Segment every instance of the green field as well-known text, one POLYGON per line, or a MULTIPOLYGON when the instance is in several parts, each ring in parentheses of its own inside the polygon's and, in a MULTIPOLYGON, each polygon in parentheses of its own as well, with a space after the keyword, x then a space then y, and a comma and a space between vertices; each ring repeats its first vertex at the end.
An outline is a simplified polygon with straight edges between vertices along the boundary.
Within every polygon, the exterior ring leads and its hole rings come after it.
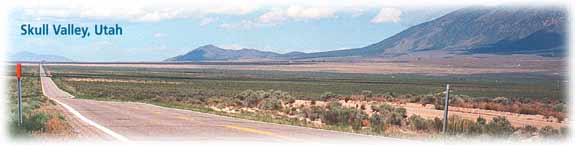
POLYGON ((341 95, 360 95, 363 90, 368 90, 375 94, 397 95, 406 94, 412 94, 419 95, 436 93, 443 89, 444 84, 449 83, 453 90, 452 94, 468 95, 474 97, 496 97, 500 96, 514 98, 528 98, 538 100, 557 99, 561 100, 565 98, 564 85, 562 77, 556 76, 547 76, 535 74, 489 74, 442 76, 432 76, 409 74, 388 75, 372 74, 342 73, 310 72, 264 71, 229 70, 209 69, 162 69, 115 67, 87 67, 65 66, 47 66, 53 72, 55 81, 76 96, 87 98, 120 98, 125 100, 136 101, 144 99, 166 98, 171 97, 179 100, 200 99, 215 97, 231 97, 247 89, 256 90, 280 90, 285 91, 300 99, 316 98, 326 92, 332 92, 341 95), (139 82, 92 82, 63 80, 68 78, 112 79, 116 80, 137 81, 139 82))

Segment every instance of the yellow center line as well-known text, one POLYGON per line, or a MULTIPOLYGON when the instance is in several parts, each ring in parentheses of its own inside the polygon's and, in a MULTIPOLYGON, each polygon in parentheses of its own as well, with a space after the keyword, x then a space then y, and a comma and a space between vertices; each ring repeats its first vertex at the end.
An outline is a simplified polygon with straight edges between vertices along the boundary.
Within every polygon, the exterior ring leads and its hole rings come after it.
POLYGON ((176 116, 176 118, 190 121, 193 121, 193 119, 185 116, 178 116, 180 115, 176 116))
MULTIPOLYGON (((231 125, 220 125, 226 128, 234 129, 246 132, 254 133, 264 135, 275 137, 283 139, 294 140, 293 138, 288 137, 271 132, 267 131, 265 131, 249 128, 237 126, 231 125)), ((177 115, 176 114, 175 118, 181 119, 189 121, 192 121, 199 122, 187 116, 177 115)))
POLYGON ((225 125, 224 127, 226 128, 235 129, 247 132, 259 134, 264 135, 276 137, 284 139, 292 139, 290 138, 285 136, 279 135, 275 133, 267 131, 265 131, 249 128, 237 126, 229 125, 225 125))

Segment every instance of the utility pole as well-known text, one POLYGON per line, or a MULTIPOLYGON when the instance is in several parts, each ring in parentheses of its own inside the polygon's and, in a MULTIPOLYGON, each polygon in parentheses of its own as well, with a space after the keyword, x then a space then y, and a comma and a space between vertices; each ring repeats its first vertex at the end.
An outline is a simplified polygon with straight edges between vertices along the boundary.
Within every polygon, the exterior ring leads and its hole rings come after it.
POLYGON ((444 114, 443 129, 443 133, 446 134, 447 134, 448 117, 448 113, 449 97, 449 84, 446 85, 445 97, 444 114))
POLYGON ((22 126, 22 108, 21 101, 22 103, 21 94, 21 75, 22 77, 21 68, 21 64, 16 64, 16 72, 18 88, 18 115, 19 121, 18 125, 21 126, 22 126))

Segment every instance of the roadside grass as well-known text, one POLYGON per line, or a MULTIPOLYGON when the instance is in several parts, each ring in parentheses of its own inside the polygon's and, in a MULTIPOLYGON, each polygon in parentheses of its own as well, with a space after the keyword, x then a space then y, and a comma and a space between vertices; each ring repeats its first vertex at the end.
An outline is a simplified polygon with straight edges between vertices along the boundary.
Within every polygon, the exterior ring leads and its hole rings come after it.
POLYGON ((69 137, 74 135, 71 127, 67 122, 64 116, 62 116, 55 103, 51 102, 48 98, 43 95, 40 83, 40 79, 38 76, 37 67, 25 66, 23 68, 22 89, 22 102, 23 122, 21 126, 18 125, 18 113, 17 79, 14 77, 9 78, 9 89, 10 93, 9 106, 10 112, 9 125, 9 134, 12 138, 19 139, 25 139, 41 137, 69 137))

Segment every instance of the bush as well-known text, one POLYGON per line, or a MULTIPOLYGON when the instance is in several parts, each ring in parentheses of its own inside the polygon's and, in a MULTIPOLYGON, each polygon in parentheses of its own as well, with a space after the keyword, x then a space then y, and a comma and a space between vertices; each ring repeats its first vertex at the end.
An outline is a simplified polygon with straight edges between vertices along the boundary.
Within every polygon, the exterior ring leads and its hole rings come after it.
POLYGON ((333 125, 342 124, 348 124, 347 121, 349 118, 349 114, 347 110, 342 109, 342 104, 336 101, 333 101, 328 103, 328 110, 323 113, 322 120, 327 124, 333 125))
POLYGON ((367 119, 368 117, 368 116, 365 112, 355 109, 350 109, 350 120, 352 128, 355 131, 360 131, 363 126, 363 121, 367 119))
POLYGON ((419 96, 410 96, 408 100, 408 102, 413 103, 420 103, 420 102, 422 98, 419 96))
POLYGON ((260 103, 259 108, 265 110, 280 110, 282 107, 282 105, 280 101, 276 99, 272 98, 268 98, 266 99, 265 99, 260 103))
POLYGON ((525 125, 522 129, 521 127, 522 133, 526 134, 531 135, 536 132, 538 132, 538 129, 535 127, 531 125, 525 125))
POLYGON ((281 100, 282 102, 286 104, 290 104, 295 102, 295 98, 288 93, 289 92, 284 92, 280 90, 276 90, 272 92, 272 98, 276 98, 281 100))
POLYGON ((371 115, 370 120, 370 126, 372 131, 379 134, 383 133, 385 130, 385 116, 379 113, 375 113, 371 115))
POLYGON ((457 116, 452 116, 447 120, 449 120, 448 125, 448 133, 459 135, 457 134, 470 135, 479 134, 481 131, 482 127, 474 122, 474 121, 466 119, 463 119, 457 116))
POLYGON ((493 120, 488 123, 485 128, 486 131, 489 135, 498 137, 502 138, 507 137, 513 133, 514 131, 514 130, 510 123, 505 117, 499 116, 498 117, 494 117, 493 120))
POLYGON ((22 125, 26 130, 27 131, 31 132, 32 131, 36 131, 43 130, 47 121, 49 117, 50 116, 46 113, 42 112, 37 112, 39 113, 34 113, 30 116, 27 116, 23 117, 23 121, 22 125))
POLYGON ((423 105, 430 104, 434 104, 436 99, 434 98, 436 97, 430 96, 423 96, 425 97, 421 98, 420 103, 423 105))
POLYGON ((479 125, 486 125, 487 123, 486 119, 480 116, 480 117, 477 118, 476 123, 479 125))
POLYGON ((321 100, 326 101, 328 101, 330 99, 339 97, 338 96, 338 95, 334 93, 330 92, 326 92, 324 93, 320 96, 321 98, 321 100))
POLYGON ((434 99, 435 102, 433 104, 435 109, 440 110, 444 110, 445 102, 445 98, 443 97, 436 97, 435 101, 434 99))
POLYGON ((497 97, 491 100, 491 101, 499 104, 506 105, 511 105, 512 103, 513 102, 509 99, 504 97, 497 97))
POLYGON ((386 119, 387 124, 396 125, 401 126, 401 121, 403 120, 403 116, 402 116, 397 113, 393 112, 393 113, 386 115, 386 117, 387 121, 386 119))
POLYGON ((408 120, 409 125, 417 130, 429 130, 429 127, 432 125, 427 120, 423 118, 418 115, 413 115, 409 117, 408 120))
POLYGON ((546 127, 542 127, 539 131, 539 135, 541 135, 543 137, 550 138, 554 137, 558 137, 559 135, 559 130, 552 128, 554 127, 548 126, 544 126, 546 127))
POLYGON ((310 119, 310 120, 314 121, 318 119, 320 119, 320 118, 324 112, 323 108, 322 108, 318 106, 312 106, 312 107, 304 109, 304 113, 306 115, 304 115, 305 117, 310 119))
POLYGON ((553 107, 553 111, 558 112, 565 112, 566 110, 564 109, 566 109, 564 105, 565 104, 560 103, 559 104, 555 104, 553 107))
POLYGON ((397 108, 395 108, 394 112, 399 114, 400 116, 404 118, 408 116, 406 115, 407 113, 405 108, 401 107, 397 108))
POLYGON ((435 131, 442 131, 443 125, 443 120, 437 117, 435 117, 433 121, 433 127, 435 131))
POLYGON ((361 95, 366 99, 374 97, 373 96, 373 95, 372 91, 367 90, 363 90, 361 93, 361 95))
POLYGON ((385 103, 378 106, 379 105, 372 105, 372 110, 375 112, 379 112, 384 114, 389 113, 395 110, 396 109, 392 106, 388 104, 385 103))

